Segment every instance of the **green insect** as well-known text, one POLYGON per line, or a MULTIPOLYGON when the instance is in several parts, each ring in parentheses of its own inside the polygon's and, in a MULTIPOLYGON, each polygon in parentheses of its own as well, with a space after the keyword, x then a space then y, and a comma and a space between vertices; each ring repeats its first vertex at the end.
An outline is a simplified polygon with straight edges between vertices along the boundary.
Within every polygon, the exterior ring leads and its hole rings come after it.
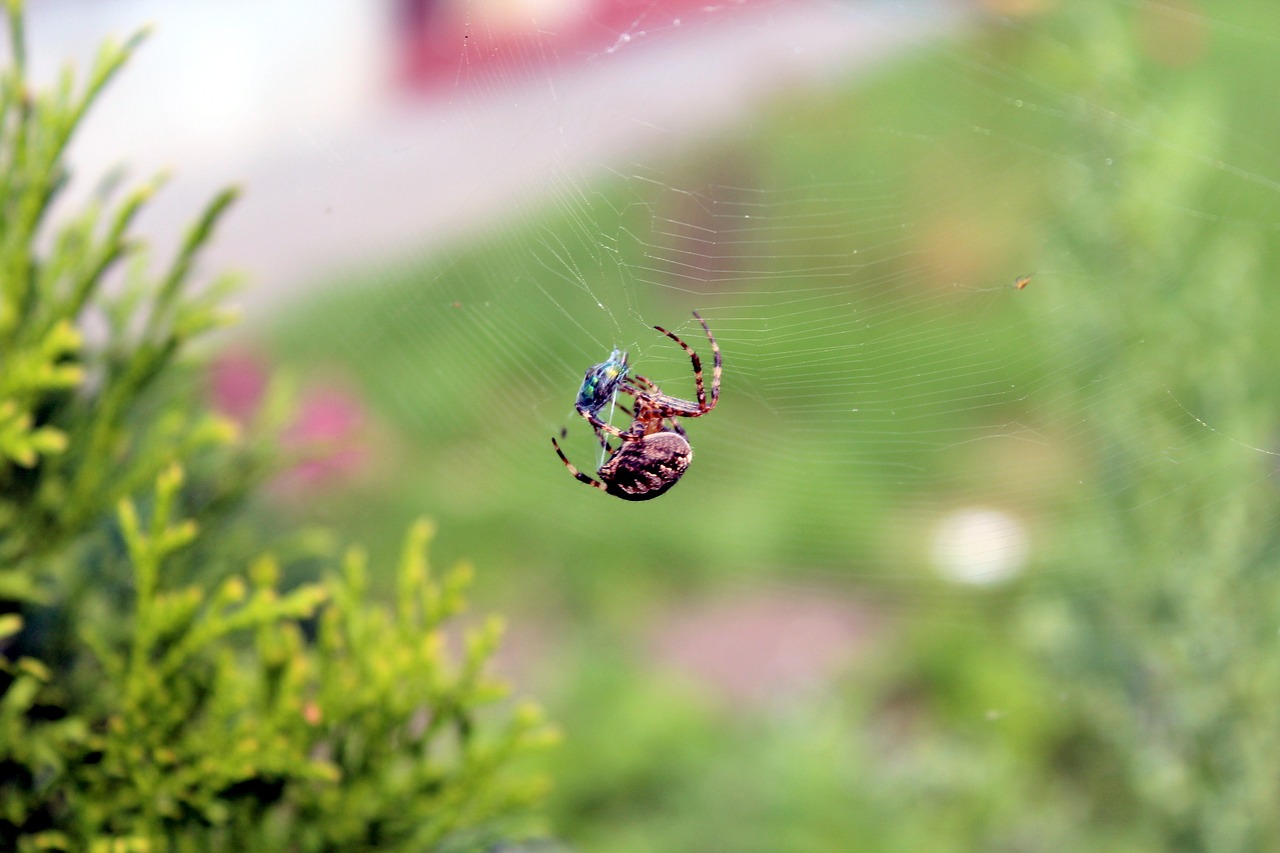
POLYGON ((601 410, 614 399, 619 387, 626 378, 628 371, 627 352, 614 349, 606 361, 592 366, 586 372, 575 403, 575 408, 580 414, 589 413, 593 416, 598 416, 601 410))

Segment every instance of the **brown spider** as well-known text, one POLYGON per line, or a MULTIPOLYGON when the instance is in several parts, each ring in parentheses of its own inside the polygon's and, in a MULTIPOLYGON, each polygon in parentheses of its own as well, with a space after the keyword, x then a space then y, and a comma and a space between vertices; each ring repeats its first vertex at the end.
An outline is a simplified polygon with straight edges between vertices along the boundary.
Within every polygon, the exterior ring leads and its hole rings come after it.
POLYGON ((714 355, 713 374, 709 401, 703 382, 701 361, 696 352, 672 332, 658 326, 653 327, 674 341, 689 355, 694 372, 696 402, 667 395, 653 382, 640 375, 622 377, 617 389, 634 398, 634 411, 621 407, 633 420, 629 427, 621 430, 599 419, 596 406, 577 405, 578 413, 590 423, 609 456, 597 472, 598 480, 579 471, 566 457, 553 436, 552 443, 559 458, 578 480, 622 499, 632 501, 648 500, 662 495, 678 482, 690 464, 693 452, 685 431, 678 421, 680 417, 696 418, 710 412, 718 402, 722 369, 720 349, 708 326, 696 311, 692 313, 706 333, 714 355), (616 449, 609 444, 608 435, 621 439, 616 449))

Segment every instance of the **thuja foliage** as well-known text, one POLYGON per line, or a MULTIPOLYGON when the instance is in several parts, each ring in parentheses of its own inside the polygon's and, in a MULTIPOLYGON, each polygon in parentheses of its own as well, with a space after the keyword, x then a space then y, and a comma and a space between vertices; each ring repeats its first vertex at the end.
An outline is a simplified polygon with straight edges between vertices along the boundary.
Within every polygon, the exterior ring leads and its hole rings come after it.
MULTIPOLYGON (((1256 224, 1273 205, 1274 190, 1233 181, 1230 130, 1249 120, 1254 105, 1233 108, 1228 81, 1162 74, 1158 99, 1148 94, 1131 21, 1106 3, 1076 4, 1064 13, 1065 43, 1081 45, 1081 74, 1067 80, 1049 59, 1034 71, 1073 89, 1093 109, 1079 110, 1066 127, 1074 150, 1108 152, 1108 169, 1065 169, 1056 176, 1053 256, 1071 260, 1080 279, 1104 284, 1045 293, 1044 336, 1066 364, 1078 365, 1073 399, 1098 454, 1089 501, 1063 525, 1058 571, 1073 582, 1028 606, 1022 626, 1038 671, 1053 678, 1068 734, 1035 770, 1042 776, 1025 790, 1059 790, 1061 838, 1048 848, 1207 851, 1275 850, 1280 846, 1280 779, 1273 757, 1280 752, 1280 667, 1273 649, 1280 616, 1280 548, 1274 452, 1259 449, 1275 424, 1274 287, 1280 256, 1256 224)), ((1036 804, 1041 839, 1047 808, 1036 804)))
POLYGON ((128 233, 130 224, 160 182, 148 182, 113 205, 107 189, 57 229, 47 223, 51 207, 69 180, 63 157, 76 125, 140 40, 141 34, 122 45, 105 45, 83 85, 78 87, 69 69, 49 92, 32 91, 25 76, 26 53, 18 4, 9 3, 10 65, 0 78, 0 355, 0 561, 0 595, 19 600, 39 598, 57 564, 49 557, 102 518, 102 509, 151 481, 168 459, 227 442, 231 425, 212 417, 171 409, 158 418, 138 419, 136 404, 165 373, 184 344, 227 319, 217 306, 225 279, 197 298, 184 290, 195 255, 236 193, 221 193, 192 227, 174 261, 158 276, 147 269, 145 247, 128 233), (87 353, 80 328, 88 315, 106 323, 106 344, 87 353), (103 282, 126 263, 118 296, 104 297, 103 282))
POLYGON ((505 766, 516 753, 551 737, 534 706, 520 706, 503 723, 481 726, 475 709, 504 696, 504 689, 482 673, 502 629, 493 619, 467 633, 461 662, 449 663, 444 625, 464 608, 469 571, 462 565, 438 580, 432 579, 424 556, 431 529, 421 522, 411 530, 398 571, 398 598, 395 608, 380 608, 368 601, 365 563, 359 551, 348 552, 340 575, 284 593, 277 591, 279 566, 267 556, 209 590, 165 583, 165 561, 199 534, 195 521, 173 517, 184 475, 175 464, 158 476, 147 519, 129 498, 118 505, 119 530, 135 572, 135 601, 128 635, 115 642, 94 622, 83 627, 84 659, 65 682, 53 665, 27 657, 6 664, 12 680, 0 704, 0 745, 12 778, 0 788, 5 830, 26 849, 196 850, 469 849, 494 840, 495 820, 540 796, 540 781, 507 778, 505 766))
MULTIPOLYGON (((1241 65, 1181 76, 1145 63, 1131 8, 1104 0, 1065 4, 1029 42, 1019 80, 1047 82, 1042 93, 1065 92, 1034 144, 1046 213, 1027 238, 1066 273, 1033 295, 1026 316, 1064 381, 1042 406, 1079 436, 1076 492, 1044 536, 1042 575, 1015 609, 996 597, 982 626, 931 623, 889 697, 928 695, 941 725, 898 751, 876 785, 890 815, 908 803, 913 817, 891 827, 905 849, 962 850, 1255 851, 1280 849, 1280 702, 1280 659, 1275 652, 1280 613, 1280 495, 1275 480, 1276 290, 1280 252, 1259 222, 1271 222, 1275 189, 1233 174, 1238 131, 1257 122, 1255 102, 1236 99, 1241 65), (1060 145, 1064 157, 1043 156, 1060 145)), ((1028 129, 1021 115, 1001 131, 1014 137, 1028 129)))
POLYGON ((190 284, 197 256, 236 192, 219 193, 191 227, 172 261, 156 274, 130 224, 160 182, 153 181, 115 201, 107 189, 55 227, 50 210, 68 180, 64 151, 84 113, 141 40, 105 45, 83 83, 68 70, 50 91, 34 91, 28 81, 20 2, 9 0, 10 65, 0 73, 0 850, 476 850, 528 827, 523 807, 540 797, 543 781, 512 770, 512 758, 554 736, 532 705, 495 706, 505 689, 484 673, 502 629, 495 619, 463 631, 450 627, 465 606, 466 566, 435 578, 425 560, 431 529, 424 521, 410 531, 399 566, 396 603, 382 607, 368 598, 364 558, 354 549, 320 581, 282 589, 282 563, 270 554, 242 560, 244 503, 265 473, 263 443, 243 441, 235 424, 202 409, 181 358, 189 342, 227 320, 218 303, 229 283, 224 277, 194 292, 190 284), (84 330, 92 319, 102 327, 91 342, 84 330))

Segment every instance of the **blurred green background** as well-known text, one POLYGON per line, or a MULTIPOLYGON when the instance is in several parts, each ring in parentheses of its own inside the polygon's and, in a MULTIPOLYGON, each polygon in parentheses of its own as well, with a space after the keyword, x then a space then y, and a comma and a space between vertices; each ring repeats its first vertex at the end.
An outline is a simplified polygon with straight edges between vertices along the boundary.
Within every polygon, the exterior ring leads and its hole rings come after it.
POLYGON ((1208 17, 1188 3, 1023 3, 850 85, 786 90, 752 122, 573 190, 470 245, 323 283, 270 326, 261 345, 300 384, 345 388, 362 410, 356 475, 309 484, 285 509, 391 554, 407 521, 425 512, 439 521, 438 561, 466 558, 478 566, 480 610, 501 610, 512 624, 503 671, 563 726, 566 743, 543 758, 557 785, 550 804, 555 835, 576 849, 610 851, 1264 850, 1280 846, 1280 748, 1276 464, 1277 139, 1280 11, 1269 3, 1215 5, 1208 17), (624 504, 573 482, 547 441, 566 425, 570 458, 594 469, 592 438, 570 408, 584 369, 620 346, 669 393, 692 396, 687 359, 647 326, 672 327, 710 361, 689 310, 705 315, 725 354, 724 397, 714 414, 687 424, 697 456, 684 482, 652 504, 624 504), (1009 550, 1011 578, 965 585, 938 572, 938 524, 964 508, 994 508, 1009 525, 977 547, 1009 550))

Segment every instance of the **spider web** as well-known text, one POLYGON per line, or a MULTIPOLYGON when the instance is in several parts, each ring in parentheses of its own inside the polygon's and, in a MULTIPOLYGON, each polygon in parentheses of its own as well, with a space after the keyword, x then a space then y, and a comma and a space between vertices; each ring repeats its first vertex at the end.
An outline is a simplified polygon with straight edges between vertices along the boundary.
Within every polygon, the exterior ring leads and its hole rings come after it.
MULTIPOLYGON (((920 792, 966 786, 973 727, 1001 719, 1002 705, 974 718, 968 705, 991 701, 1089 715, 1136 756, 1126 770, 1156 786, 1203 773, 1272 778, 1250 730, 1238 764, 1165 758, 1177 740, 1223 743, 1229 725, 1272 729, 1234 707, 1233 683, 1264 683, 1277 597, 1277 299, 1280 166, 1275 153, 1280 22, 1270 5, 1133 0, 984 0, 970 4, 756 0, 708 4, 659 0, 501 4, 399 3, 398 37, 348 66, 311 51, 305 109, 291 113, 285 86, 261 113, 203 135, 149 133, 149 145, 174 138, 203 153, 252 131, 267 153, 244 173, 249 193, 208 263, 248 266, 256 282, 244 303, 301 378, 355 387, 380 425, 367 448, 375 462, 355 498, 308 491, 303 509, 390 553, 411 516, 429 514, 441 523, 432 561, 475 560, 485 594, 513 617, 604 645, 702 594, 865 604, 896 626, 937 628, 937 645, 983 644, 988 671, 1016 647, 1015 700, 984 682, 962 691, 959 752, 942 748, 894 790, 899 752, 878 763, 897 815, 938 803, 920 792), (585 473, 600 465, 600 445, 572 407, 585 371, 619 349, 667 394, 694 397, 690 359, 652 326, 669 328, 711 362, 697 310, 723 349, 723 390, 715 412, 684 421, 695 456, 685 477, 659 500, 627 504, 573 481, 549 445, 553 435, 585 473), (1080 670, 1112 694, 1097 701, 1080 670)), ((152 233, 178 222, 228 174, 211 155, 188 168, 145 226, 152 233)), ((1156 791, 1152 812, 1203 800, 1234 831, 1257 818, 1229 811, 1229 797, 1156 791)), ((761 659, 793 638, 748 616, 730 639, 761 659)), ((960 651, 901 675, 907 690, 939 670, 966 681, 969 661, 960 651)), ((1026 777, 991 775, 991 802, 1019 804, 1026 777)), ((1104 756, 1083 788, 1108 801, 1113 767, 1104 756)), ((594 683, 568 700, 579 721, 598 711, 594 683)), ((690 634, 669 629, 657 644, 694 656, 690 634)), ((825 795, 843 815, 851 786, 841 775, 825 795)), ((594 779, 583 810, 606 824, 616 814, 595 798, 594 779)), ((1045 749, 1042 759, 1066 777, 1080 764, 1045 749)), ((781 790, 780 763, 748 769, 781 790)), ((911 631, 884 635, 891 655, 912 644, 911 631)), ((633 718, 604 724, 606 750, 633 718)), ((1088 809, 1072 801, 1057 815, 1074 825, 1088 809)), ((273 8, 312 14, 302 0, 274 0, 273 8)), ((364 21, 365 0, 334 3, 364 21)), ((153 115, 149 93, 126 100, 153 115)), ((234 81, 255 77, 228 59, 234 81)), ((164 99, 170 112, 201 99, 164 99)))
MULTIPOLYGON (((1278 170, 1267 122, 1249 107, 1267 94, 1234 85, 1232 62, 1266 63, 1280 38, 1244 11, 1201 13, 1191 4, 1095 2, 1074 13, 1047 3, 913 4, 770 0, 705 4, 652 0, 636 3, 407 5, 407 32, 381 71, 400 88, 375 106, 383 120, 373 134, 347 135, 338 119, 263 122, 282 141, 248 183, 276 202, 248 200, 212 262, 246 262, 270 285, 247 297, 299 315, 290 346, 304 358, 343 363, 412 446, 391 467, 421 475, 412 505, 464 530, 505 530, 505 539, 466 552, 539 572, 586 571, 601 559, 676 577, 691 571, 750 586, 768 577, 807 586, 851 577, 891 592, 902 606, 966 604, 970 592, 950 582, 1122 588, 1129 554, 1100 546, 1082 516, 1103 514, 1115 529, 1152 514, 1187 515, 1183 499, 1224 469, 1241 490, 1265 486, 1273 476, 1275 420, 1258 409, 1275 372, 1266 357, 1268 298, 1255 279, 1274 241, 1278 170), (566 452, 586 472, 600 462, 594 437, 570 407, 585 369, 619 347, 669 394, 693 396, 689 359, 650 327, 669 327, 710 361, 693 309, 705 317, 724 351, 723 398, 714 414, 686 423, 696 457, 684 482, 652 504, 628 505, 579 486, 562 469, 547 440, 567 427, 566 452), (1076 16, 1113 29, 1092 43, 1076 16), (316 269, 339 270, 312 301, 316 269), (376 251, 405 259, 352 268, 376 251)), ((162 222, 214 180, 204 173, 156 217, 162 222)))
MULTIPOLYGON (((1120 516, 1183 493, 1206 474, 1185 460, 1223 453, 1252 457, 1249 484, 1269 478, 1268 422, 1215 426, 1205 389, 1186 380, 1192 353, 1142 335, 1147 314, 1153 335, 1181 335, 1198 346, 1223 343, 1175 321, 1154 322, 1169 291, 1194 287, 1166 266, 1152 276, 1143 253, 1114 234, 1088 232, 1091 205, 1134 203, 1124 183, 1144 180, 1172 234, 1228 221, 1242 196, 1261 200, 1256 228, 1273 231, 1274 165, 1217 104, 1166 79, 1232 48, 1275 46, 1273 39, 1174 6, 1100 4, 1100 18, 1131 29, 1129 44, 1153 76, 1134 75, 1128 100, 1066 88, 1052 62, 1086 65, 1070 35, 1020 14, 944 15, 941 7, 768 3, 702 6, 684 11, 649 2, 623 23, 591 18, 574 39, 553 25, 501 37, 473 14, 449 59, 448 98, 517 118, 510 156, 551 137, 552 154, 534 189, 506 198, 511 232, 486 241, 483 255, 389 273, 404 286, 368 294, 371 327, 394 327, 413 301, 439 301, 453 351, 442 354, 435 323, 405 328, 401 357, 415 362, 427 388, 457 380, 456 359, 476 365, 467 377, 490 389, 489 403, 450 405, 425 397, 403 398, 401 416, 445 437, 492 424, 481 439, 443 443, 460 453, 449 499, 502 504, 538 542, 597 531, 598 554, 611 549, 615 529, 642 530, 655 562, 748 568, 804 582, 851 574, 931 599, 964 600, 937 577, 979 584, 1022 575, 1028 584, 1078 583, 1067 517, 1110 496, 1120 516), (710 358, 691 309, 705 316, 725 352, 722 408, 688 427, 697 458, 685 483, 652 507, 619 505, 572 483, 545 445, 565 425, 569 455, 587 472, 600 462, 592 436, 568 409, 582 372, 617 347, 670 394, 693 396, 688 359, 649 327, 669 327, 710 358), (698 90, 699 80, 733 64, 738 51, 758 54, 750 95, 723 102, 698 90), (919 65, 914 88, 862 102, 857 92, 899 62, 919 65), (1150 388, 1117 379, 1100 355, 1128 363, 1143 346, 1163 368, 1150 388), (1161 185, 1191 172, 1221 192, 1178 196, 1161 185), (1109 412, 1137 407, 1133 428, 1111 427, 1109 412), (1150 420, 1169 428, 1146 437, 1134 431, 1150 420), (1223 138, 1237 160, 1223 159, 1214 146, 1223 138), (536 483, 507 475, 533 467, 536 483)), ((1098 555, 1103 575, 1122 576, 1124 555, 1098 555)))

